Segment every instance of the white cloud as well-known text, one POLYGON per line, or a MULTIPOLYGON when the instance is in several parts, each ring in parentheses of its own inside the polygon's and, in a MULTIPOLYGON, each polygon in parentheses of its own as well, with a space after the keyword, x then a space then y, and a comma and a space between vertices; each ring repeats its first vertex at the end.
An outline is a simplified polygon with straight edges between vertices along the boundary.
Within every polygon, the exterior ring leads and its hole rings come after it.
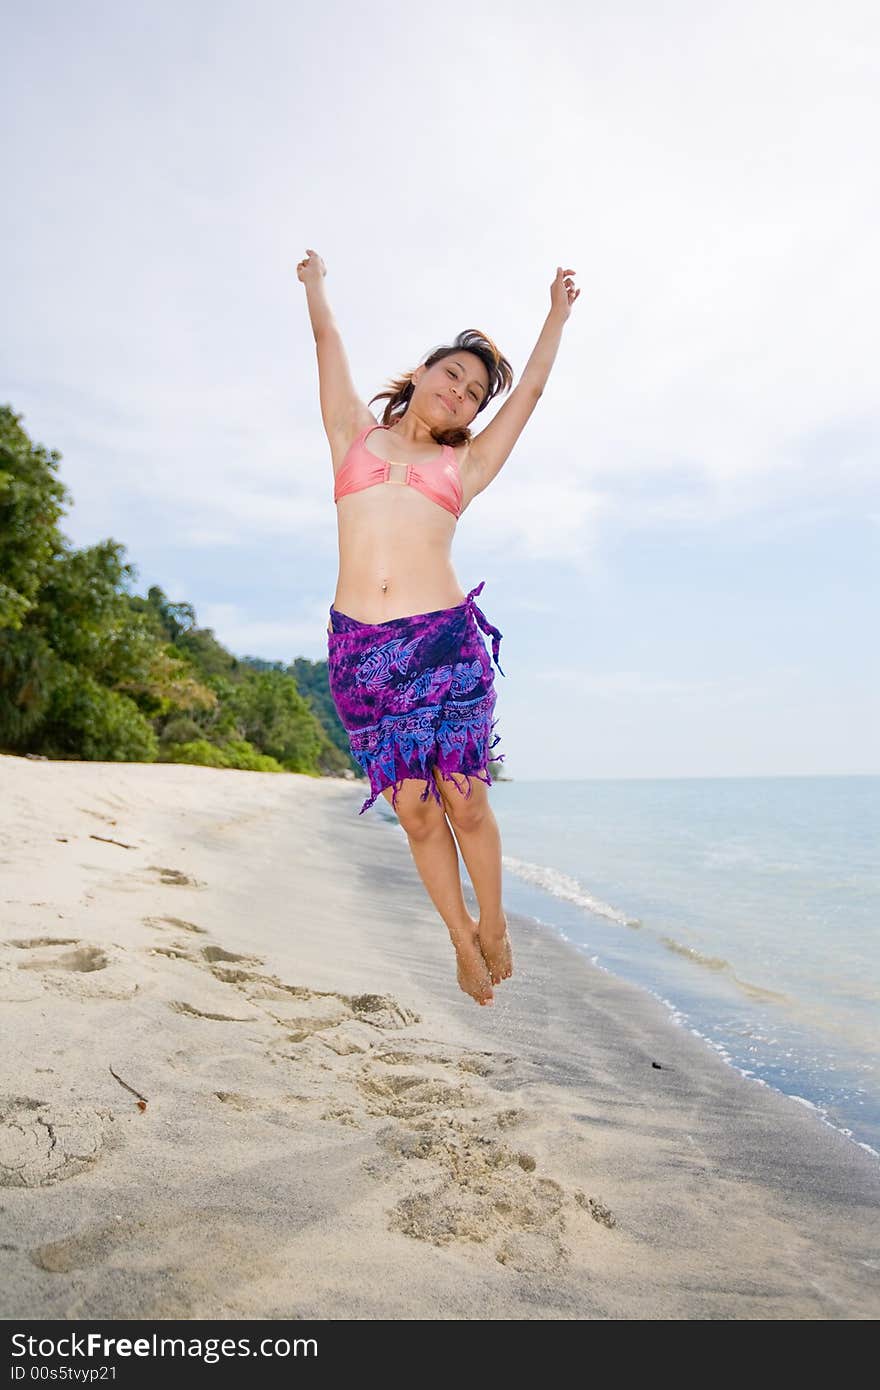
POLYGON ((326 660, 326 644, 324 640, 328 618, 327 607, 313 606, 284 621, 255 618, 242 604, 214 602, 201 605, 197 614, 199 628, 211 628, 223 645, 239 656, 257 656, 286 663, 307 652, 311 652, 311 660, 326 660))
POLYGON ((601 494, 574 485, 571 479, 542 471, 540 478, 519 478, 511 467, 509 477, 498 476, 474 501, 464 516, 469 519, 468 532, 478 532, 480 549, 512 556, 518 553, 531 560, 589 554, 598 534, 598 525, 608 504, 601 494))

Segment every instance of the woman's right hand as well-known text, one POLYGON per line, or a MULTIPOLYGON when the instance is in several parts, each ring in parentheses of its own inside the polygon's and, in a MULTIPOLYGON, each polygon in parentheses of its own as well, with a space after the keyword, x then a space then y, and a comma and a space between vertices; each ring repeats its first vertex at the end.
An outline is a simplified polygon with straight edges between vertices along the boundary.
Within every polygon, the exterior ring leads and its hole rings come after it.
POLYGON ((297 264, 297 276, 300 281, 307 286, 313 283, 318 283, 326 274, 326 267, 321 257, 312 248, 307 248, 307 256, 297 264))

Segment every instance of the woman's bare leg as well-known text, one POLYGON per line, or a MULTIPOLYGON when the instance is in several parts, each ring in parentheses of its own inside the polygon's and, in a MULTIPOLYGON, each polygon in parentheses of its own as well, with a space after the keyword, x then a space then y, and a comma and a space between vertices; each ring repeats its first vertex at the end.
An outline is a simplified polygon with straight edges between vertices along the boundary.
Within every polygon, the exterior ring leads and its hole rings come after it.
MULTIPOLYGON (((463 897, 458 852, 444 809, 431 797, 424 803, 419 800, 425 784, 415 779, 405 779, 398 794, 396 812, 408 838, 411 853, 431 900, 448 929, 457 956, 457 976, 460 987, 482 1005, 494 1003, 491 977, 480 947, 478 924, 469 913, 463 897)), ((392 788, 382 791, 390 805, 392 800, 392 788)))
POLYGON ((474 776, 456 775, 452 783, 447 782, 435 771, 435 778, 479 903, 480 912, 478 932, 482 953, 490 970, 492 981, 496 984, 513 974, 512 950, 502 903, 502 851, 499 827, 490 804, 486 784, 474 776), (471 788, 470 798, 466 795, 468 781, 471 788))

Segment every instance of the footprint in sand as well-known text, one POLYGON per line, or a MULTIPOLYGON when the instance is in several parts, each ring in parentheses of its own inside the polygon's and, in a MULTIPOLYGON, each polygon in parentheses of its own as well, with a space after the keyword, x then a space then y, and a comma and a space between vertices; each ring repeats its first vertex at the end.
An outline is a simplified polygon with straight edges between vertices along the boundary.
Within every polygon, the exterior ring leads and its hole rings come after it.
POLYGON ((385 1115, 407 1120, 415 1120, 434 1113, 439 1109, 449 1110, 477 1107, 482 1101, 465 1085, 428 1076, 423 1071, 399 1075, 366 1075, 359 1079, 359 1088, 364 1099, 368 1113, 375 1115, 385 1115))
MULTIPOLYGON (((75 950, 23 960, 18 963, 18 969, 33 970, 62 970, 87 973, 107 968, 108 960, 106 953, 98 947, 77 945, 75 950)), ((20 941, 12 941, 11 945, 27 950, 33 946, 34 942, 20 941)), ((58 942, 46 942, 40 944, 55 945, 58 942)))
POLYGON ((250 1023, 258 1020, 258 1015, 250 1014, 243 1016, 211 1011, 199 1008, 185 1001, 177 1000, 168 1001, 168 1007, 173 1011, 194 1018, 212 1021, 250 1023))
POLYGON ((519 1272, 553 1272, 572 1258, 565 1235, 587 1235, 593 1221, 610 1229, 617 1224, 613 1213, 600 1201, 579 1191, 569 1191, 551 1177, 539 1174, 534 1156, 508 1143, 501 1136, 530 1118, 525 1111, 512 1107, 494 1113, 483 1080, 493 1075, 503 1084, 506 1069, 516 1058, 431 1045, 413 1039, 411 1047, 376 1051, 363 1061, 357 1082, 369 1115, 385 1114, 394 1121, 376 1135, 385 1160, 367 1160, 367 1169, 380 1178, 391 1179, 403 1170, 412 1186, 389 1211, 389 1228, 439 1246, 455 1243, 486 1245, 497 1262, 519 1272), (463 1073, 477 1079, 476 1085, 457 1078, 463 1073), (397 1073, 398 1065, 416 1069, 397 1073))
POLYGON ((155 872, 160 876, 160 880, 163 884, 203 888, 208 885, 177 869, 149 864, 146 868, 155 872))
POLYGON ((99 1110, 83 1105, 68 1106, 24 1096, 0 1095, 0 1186, 35 1188, 64 1180, 93 1167, 105 1149, 115 1148, 120 1142, 112 1110, 99 1110))
MULTIPOLYGON (((398 1029, 420 1021, 419 1015, 401 1005, 392 996, 367 993, 352 996, 336 991, 323 991, 282 981, 279 977, 262 973, 256 967, 263 964, 262 958, 228 950, 217 944, 205 945, 197 955, 179 943, 171 948, 155 948, 157 953, 184 959, 203 966, 217 982, 231 986, 259 1012, 242 1016, 224 1011, 206 1010, 180 999, 170 1002, 169 1006, 178 1012, 215 1021, 253 1022, 261 1015, 283 1030, 283 1036, 272 1045, 281 1056, 297 1056, 289 1052, 288 1044, 301 1044, 310 1040, 340 1055, 365 1052, 377 1042, 377 1034, 391 1028, 398 1029)), ((202 929, 174 918, 145 918, 147 924, 160 926, 166 923, 187 926, 195 932, 202 929)))
POLYGON ((222 948, 211 946, 204 947, 200 953, 195 952, 187 943, 178 942, 170 946, 159 946, 149 948, 149 953, 155 955, 163 955, 173 959, 184 959, 196 964, 201 964, 203 960, 213 963, 218 960, 235 962, 239 961, 262 964, 262 958, 242 955, 226 951, 222 948))
POLYGON ((260 957, 233 952, 216 945, 206 945, 202 950, 202 955, 205 961, 210 965, 220 962, 240 962, 254 964, 262 964, 264 960, 260 957))
MULTIPOLYGON (((310 1096, 297 1093, 285 1093, 268 1096, 255 1096, 239 1092, 213 1091, 214 1098, 232 1111, 249 1116, 257 1115, 268 1122, 287 1128, 300 1126, 303 1106, 312 1104, 321 1099, 320 1095, 310 1096)), ((353 1107, 342 1105, 328 1107, 321 1115, 321 1119, 334 1119, 341 1123, 361 1128, 353 1107)))
POLYGON ((175 946, 160 946, 149 948, 149 954, 165 956, 170 959, 181 959, 193 962, 197 959, 189 949, 183 945, 179 944, 175 946))
POLYGON ((280 1104, 301 1107, 305 1104, 312 1104, 317 1097, 296 1092, 278 1093, 273 1092, 270 1096, 254 1096, 238 1092, 214 1091, 214 1095, 218 1101, 234 1109, 245 1112, 275 1107, 280 1104))
MULTIPOLYGON (((302 1125, 303 1106, 312 1105, 325 1101, 324 1094, 304 1095, 298 1091, 284 1091, 267 1095, 247 1095, 239 1091, 214 1091, 214 1099, 231 1112, 244 1116, 247 1120, 258 1118, 282 1129, 298 1129, 302 1125)), ((343 1125, 352 1125, 360 1129, 360 1123, 350 1106, 331 1106, 331 1112, 324 1112, 320 1119, 334 1119, 343 1125)))
POLYGON ((440 1247, 457 1241, 489 1245, 497 1262, 523 1272, 553 1271, 571 1257, 563 1236, 584 1216, 609 1227, 617 1224, 609 1208, 580 1192, 569 1192, 552 1178, 538 1174, 535 1158, 525 1151, 513 1149, 491 1132, 491 1117, 469 1125, 447 1115, 423 1118, 419 1125, 394 1125, 378 1136, 387 1153, 410 1165, 424 1166, 427 1173, 417 1175, 415 1189, 401 1198, 389 1214, 390 1228, 440 1247))
POLYGON ((59 1240, 36 1247, 28 1251, 29 1259, 39 1268, 52 1273, 67 1273, 80 1269, 92 1268, 104 1263, 121 1246, 136 1238, 147 1225, 143 1222, 116 1219, 111 1222, 98 1222, 59 1240))
MULTIPOLYGON (((422 1020, 390 995, 351 995, 288 983, 257 968, 263 961, 211 944, 195 953, 181 943, 175 948, 237 992, 281 1030, 283 1036, 270 1044, 270 1059, 303 1063, 302 1080, 315 1083, 314 1093, 286 1097, 298 1104, 320 1103, 322 1088, 315 1067, 331 1071, 350 1088, 321 1109, 319 1118, 359 1129, 370 1128, 370 1120, 392 1120, 376 1134, 380 1153, 363 1164, 379 1180, 405 1175, 407 1190, 389 1212, 389 1227, 413 1238, 438 1245, 454 1243, 485 1245, 497 1262, 517 1272, 555 1272, 572 1257, 564 1236, 616 1225, 615 1216, 601 1201, 538 1173, 535 1157, 502 1137, 529 1120, 529 1112, 513 1106, 492 1112, 492 1092, 520 1084, 517 1057, 410 1037, 400 1046, 383 1035, 422 1020), (328 1050, 345 1060, 332 1066, 320 1059, 328 1050)), ((290 1115, 277 1102, 236 1092, 214 1091, 215 1099, 235 1112, 265 1111, 279 1123, 290 1123, 290 1115)), ((252 1023, 256 1015, 204 1011, 178 1000, 170 1006, 195 1018, 252 1023)))
POLYGON ((28 949, 45 946, 54 946, 73 945, 77 944, 77 938, 38 937, 26 939, 10 940, 8 944, 21 949, 28 949))
MULTIPOLYGON (((146 1320, 201 1320, 212 1317, 217 1307, 217 1269, 235 1271, 227 1298, 229 1316, 246 1316, 237 1305, 236 1290, 259 1284, 278 1289, 290 1265, 281 1252, 275 1254, 271 1238, 255 1239, 255 1225, 251 1212, 238 1217, 227 1202, 186 1204, 184 1193, 179 1193, 170 1213, 148 1209, 103 1215, 27 1252, 36 1267, 51 1273, 71 1274, 104 1266, 99 1281, 69 1282, 75 1318, 109 1319, 125 1316, 126 1304, 133 1297, 146 1320)), ((272 1316, 287 1317, 289 1311, 270 1309, 272 1316)))
POLYGON ((208 934, 206 929, 186 920, 171 916, 145 916, 142 920, 146 925, 162 927, 169 926, 178 928, 198 934, 208 934))
POLYGON ((60 993, 70 997, 101 999, 129 999, 138 991, 138 983, 127 967, 124 951, 114 947, 101 947, 73 938, 38 937, 12 940, 0 944, 0 1000, 7 1002, 24 1002, 46 993, 60 993), (22 971, 32 972, 29 989, 22 989, 22 971))

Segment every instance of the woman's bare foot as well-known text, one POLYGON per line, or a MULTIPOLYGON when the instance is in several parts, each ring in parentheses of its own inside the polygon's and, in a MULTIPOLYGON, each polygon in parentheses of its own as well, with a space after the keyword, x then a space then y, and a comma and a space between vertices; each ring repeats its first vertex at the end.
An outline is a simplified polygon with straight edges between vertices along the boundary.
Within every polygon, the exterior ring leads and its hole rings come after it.
POLYGON ((470 926, 458 933, 450 933, 456 953, 457 963, 457 979, 462 990, 470 995, 481 1005, 494 1005, 494 998, 489 971, 481 950, 477 922, 469 917, 470 926))
POLYGON ((478 939, 482 955, 489 969, 492 984, 497 984, 503 979, 509 978, 513 972, 512 949, 507 927, 506 917, 502 911, 499 919, 490 926, 481 919, 478 925, 478 939))

